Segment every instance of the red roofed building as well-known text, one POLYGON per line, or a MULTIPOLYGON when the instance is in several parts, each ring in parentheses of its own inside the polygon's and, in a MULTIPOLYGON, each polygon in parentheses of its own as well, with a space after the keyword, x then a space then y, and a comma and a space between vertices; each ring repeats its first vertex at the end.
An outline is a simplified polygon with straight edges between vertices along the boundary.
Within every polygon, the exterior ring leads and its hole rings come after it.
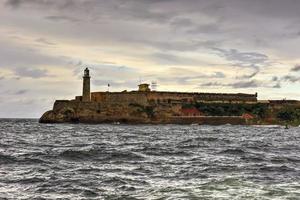
POLYGON ((250 120, 256 118, 252 115, 247 113, 245 113, 242 115, 242 119, 243 118, 247 120, 250 120))
POLYGON ((201 116, 201 113, 198 109, 194 108, 183 108, 181 111, 183 116, 201 116))

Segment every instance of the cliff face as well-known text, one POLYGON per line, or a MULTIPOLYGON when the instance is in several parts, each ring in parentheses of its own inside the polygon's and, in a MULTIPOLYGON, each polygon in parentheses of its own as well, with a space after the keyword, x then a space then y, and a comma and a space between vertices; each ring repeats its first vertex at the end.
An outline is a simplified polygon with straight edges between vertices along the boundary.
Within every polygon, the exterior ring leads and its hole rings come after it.
POLYGON ((117 122, 131 124, 166 124, 170 123, 179 124, 190 124, 194 123, 201 124, 215 124, 213 125, 222 124, 245 124, 246 120, 241 117, 228 117, 216 116, 212 117, 198 116, 182 116, 182 111, 181 106, 160 105, 152 106, 150 104, 146 105, 134 104, 116 104, 110 105, 93 102, 65 101, 56 101, 52 110, 46 112, 40 119, 40 123, 110 123, 117 122))
MULTIPOLYGON (((40 119, 40 123, 59 123, 70 122, 75 123, 79 122, 88 123, 106 123, 113 122, 136 123, 149 123, 156 120, 154 114, 154 108, 150 107, 144 108, 143 106, 125 105, 104 105, 99 103, 93 102, 87 102, 65 101, 56 101, 53 110, 47 111, 40 119)), ((164 117, 160 115, 160 121, 162 121, 164 117)))

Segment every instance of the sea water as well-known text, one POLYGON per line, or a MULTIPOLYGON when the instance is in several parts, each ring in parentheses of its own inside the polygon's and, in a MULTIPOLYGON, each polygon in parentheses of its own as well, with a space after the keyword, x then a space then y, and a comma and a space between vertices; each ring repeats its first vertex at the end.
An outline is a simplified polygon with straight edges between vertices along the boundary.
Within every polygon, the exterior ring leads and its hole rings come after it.
POLYGON ((39 124, 37 120, 1 119, 0 127, 0 199, 170 199, 300 199, 300 128, 291 128, 287 130, 283 127, 243 126, 210 126, 150 125, 115 125, 105 124, 101 125, 67 124, 39 124))

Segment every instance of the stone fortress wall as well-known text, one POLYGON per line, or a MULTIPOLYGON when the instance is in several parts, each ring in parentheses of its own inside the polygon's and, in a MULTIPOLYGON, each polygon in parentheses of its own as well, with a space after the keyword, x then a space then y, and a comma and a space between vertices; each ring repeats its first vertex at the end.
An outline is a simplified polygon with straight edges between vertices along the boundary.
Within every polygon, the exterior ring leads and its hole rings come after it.
POLYGON ((155 104, 170 104, 174 105, 177 104, 181 104, 195 102, 214 102, 235 103, 257 103, 257 94, 244 94, 240 93, 234 94, 210 93, 195 93, 173 92, 165 92, 149 91, 145 92, 141 91, 132 91, 130 92, 95 92, 91 93, 91 101, 94 102, 109 104, 138 104, 142 105, 155 104))
MULTIPOLYGON (((66 116, 81 116, 81 120, 87 118, 93 121, 96 117, 100 122, 100 118, 104 119, 113 118, 129 119, 138 118, 133 120, 136 121, 140 119, 147 120, 153 118, 154 112, 156 117, 162 120, 167 119, 170 121, 172 117, 176 117, 171 120, 178 121, 180 116, 190 116, 192 111, 187 112, 187 111, 184 107, 198 102, 213 103, 257 103, 257 94, 249 94, 237 93, 233 94, 227 93, 208 93, 184 92, 151 91, 148 84, 140 84, 137 91, 109 92, 94 92, 90 93, 90 84, 86 84, 90 82, 89 70, 85 68, 83 79, 83 96, 78 96, 73 100, 68 101, 64 100, 59 100, 55 102, 53 111, 59 113, 65 113, 66 116)), ((202 114, 199 112, 191 116, 198 116, 202 114)), ((203 118, 199 118, 199 122, 204 120, 203 118)), ((223 118, 219 120, 225 120, 223 118)), ((184 122, 187 119, 183 119, 184 122)))
MULTIPOLYGON (((143 106, 152 105, 166 105, 173 106, 181 104, 189 103, 202 102, 209 102, 214 103, 218 102, 223 103, 257 103, 257 94, 229 93, 207 93, 185 92, 175 92, 157 91, 153 91, 149 88, 149 84, 144 83, 139 85, 138 91, 134 91, 126 92, 128 91, 118 92, 90 92, 90 77, 88 68, 86 68, 84 72, 83 81, 83 95, 75 97, 75 102, 84 102, 97 103, 108 106, 113 105, 123 105, 138 104, 143 106)), ((64 104, 64 102, 59 102, 59 104, 64 104)))

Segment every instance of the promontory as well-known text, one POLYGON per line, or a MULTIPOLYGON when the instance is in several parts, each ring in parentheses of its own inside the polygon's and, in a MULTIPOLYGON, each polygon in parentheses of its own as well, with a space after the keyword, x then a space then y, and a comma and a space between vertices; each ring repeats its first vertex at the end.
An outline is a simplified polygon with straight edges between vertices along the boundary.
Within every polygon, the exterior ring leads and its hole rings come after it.
POLYGON ((210 124, 214 125, 227 124, 241 125, 248 124, 284 124, 288 123, 296 125, 300 125, 300 102, 295 100, 257 100, 257 94, 233 93, 217 93, 183 92, 157 91, 150 89, 149 84, 143 82, 139 85, 137 90, 131 91, 111 92, 107 91, 101 92, 90 92, 90 78, 89 68, 84 69, 82 96, 77 96, 71 100, 56 100, 54 104, 53 109, 43 114, 39 121, 41 123, 114 123, 137 124, 210 124))

